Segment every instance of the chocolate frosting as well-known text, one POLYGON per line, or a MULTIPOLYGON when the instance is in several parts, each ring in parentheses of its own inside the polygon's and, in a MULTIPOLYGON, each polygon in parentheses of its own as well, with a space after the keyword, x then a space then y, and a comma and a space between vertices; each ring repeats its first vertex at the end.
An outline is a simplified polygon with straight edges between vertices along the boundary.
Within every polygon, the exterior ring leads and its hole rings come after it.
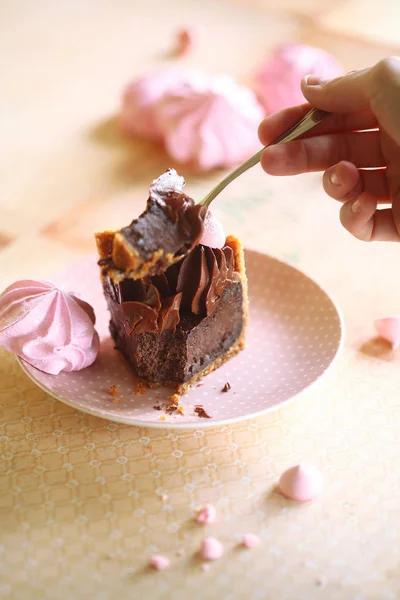
POLYGON ((209 316, 215 308, 216 304, 221 296, 227 281, 232 281, 234 272, 234 263, 233 252, 231 248, 227 246, 222 249, 212 249, 199 244, 183 261, 180 268, 177 283, 177 291, 182 293, 182 308, 187 311, 200 316, 209 316))
POLYGON ((137 280, 126 279, 116 285, 109 279, 115 300, 119 303, 120 319, 125 322, 129 335, 150 332, 161 332, 167 330, 175 330, 183 314, 192 314, 202 318, 212 314, 227 284, 235 279, 234 258, 232 249, 227 245, 222 249, 213 249, 199 245, 179 263, 171 266, 165 272, 158 275, 137 280))

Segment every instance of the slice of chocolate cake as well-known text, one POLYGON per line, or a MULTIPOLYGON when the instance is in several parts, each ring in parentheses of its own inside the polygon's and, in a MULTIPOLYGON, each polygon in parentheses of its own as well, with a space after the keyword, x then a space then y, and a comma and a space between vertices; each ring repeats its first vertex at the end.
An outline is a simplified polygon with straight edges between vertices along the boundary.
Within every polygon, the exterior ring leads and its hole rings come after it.
POLYGON ((169 266, 182 259, 198 242, 202 233, 206 209, 181 192, 186 182, 174 169, 170 169, 152 183, 146 211, 130 224, 118 231, 106 231, 95 235, 100 258, 99 264, 103 267, 102 272, 112 278, 114 282, 127 278, 136 279, 162 272, 169 266))
POLYGON ((155 181, 151 187, 146 211, 129 226, 114 232, 108 231, 96 234, 103 287, 111 317, 110 330, 116 347, 125 356, 135 375, 152 387, 162 385, 171 386, 182 392, 199 379, 215 369, 243 348, 248 311, 247 306, 247 284, 242 246, 237 238, 229 236, 222 248, 212 248, 199 243, 203 230, 205 210, 182 193, 183 181, 171 170, 155 181))

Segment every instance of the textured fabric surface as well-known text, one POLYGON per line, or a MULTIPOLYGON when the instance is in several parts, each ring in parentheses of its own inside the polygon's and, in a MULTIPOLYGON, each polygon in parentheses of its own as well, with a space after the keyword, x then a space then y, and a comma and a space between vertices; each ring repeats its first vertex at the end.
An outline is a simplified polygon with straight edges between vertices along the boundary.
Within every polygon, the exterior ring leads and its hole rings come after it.
MULTIPOLYGON (((122 598, 235 600, 256 599, 394 600, 400 593, 398 566, 400 419, 400 355, 375 338, 373 318, 400 313, 399 246, 367 245, 352 239, 338 224, 338 205, 324 196, 318 175, 280 179, 269 178, 257 167, 231 186, 215 204, 226 231, 241 237, 245 245, 292 262, 331 293, 344 314, 346 344, 333 370, 292 405, 255 420, 207 430, 168 432, 115 424, 78 412, 50 398, 26 378, 11 355, 0 349, 0 597, 15 600, 104 600, 122 598), (314 462, 327 479, 322 496, 312 504, 296 505, 275 494, 274 487, 283 469, 302 460, 314 462), (224 557, 203 573, 195 553, 206 535, 218 537, 225 547, 224 557), (197 506, 213 502, 219 512, 215 523, 205 529, 191 521, 197 506), (146 571, 147 558, 155 552, 169 556, 172 569, 161 573, 146 571), (251 532, 260 536, 261 544, 252 550, 237 550, 242 534, 251 532)), ((249 0, 245 2, 178 0, 140 3, 108 0, 61 3, 17 1, 2 7, 0 68, 1 72, 0 288, 19 278, 47 278, 81 255, 94 252, 93 231, 125 224, 143 208, 148 184, 171 163, 155 144, 126 140, 117 130, 114 118, 124 84, 146 68, 165 63, 177 28, 185 24, 199 27, 199 49, 180 60, 180 64, 202 66, 215 72, 224 71, 245 81, 274 45, 292 39, 316 44, 336 54, 347 70, 366 66, 388 54, 398 54, 392 13, 385 38, 384 10, 377 0, 370 0, 361 22, 364 3, 354 0, 343 2, 249 0)), ((204 178, 185 173, 188 193, 201 199, 221 174, 213 173, 204 178)), ((400 8, 395 1, 386 3, 392 12, 400 8)))

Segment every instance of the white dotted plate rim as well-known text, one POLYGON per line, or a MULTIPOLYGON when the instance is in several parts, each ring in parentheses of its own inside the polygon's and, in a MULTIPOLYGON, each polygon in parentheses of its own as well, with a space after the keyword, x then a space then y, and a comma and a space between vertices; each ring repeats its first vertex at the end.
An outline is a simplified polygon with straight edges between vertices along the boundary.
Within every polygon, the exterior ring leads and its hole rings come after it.
MULTIPOLYGON (((98 409, 80 405, 66 397, 57 394, 35 377, 36 370, 21 359, 16 357, 18 364, 31 381, 46 393, 62 403, 87 414, 117 423, 147 428, 187 430, 212 428, 256 418, 283 407, 298 399, 308 390, 323 378, 335 363, 343 346, 344 338, 344 324, 341 312, 333 298, 314 280, 288 261, 284 261, 271 255, 252 250, 247 248, 245 252, 259 257, 264 260, 268 259, 276 262, 281 268, 288 267, 310 283, 314 284, 315 288, 330 302, 338 321, 339 337, 337 345, 330 361, 321 373, 303 389, 288 398, 268 407, 241 415, 224 418, 200 419, 188 422, 166 421, 157 420, 148 421, 106 413, 98 409)), ((155 411, 155 416, 160 414, 155 411)))

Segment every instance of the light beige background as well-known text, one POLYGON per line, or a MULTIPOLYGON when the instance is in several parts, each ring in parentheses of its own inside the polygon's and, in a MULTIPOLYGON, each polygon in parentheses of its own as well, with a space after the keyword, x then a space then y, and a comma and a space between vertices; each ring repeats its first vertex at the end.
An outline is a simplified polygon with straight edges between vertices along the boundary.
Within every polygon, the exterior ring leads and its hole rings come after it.
MULTIPOLYGON (((399 246, 365 245, 352 239, 338 224, 338 206, 322 194, 319 175, 273 180, 256 168, 221 197, 217 206, 227 231, 240 235, 246 244, 294 262, 331 292, 343 311, 347 332, 346 346, 332 373, 295 403, 266 417, 229 427, 170 434, 120 426, 81 414, 47 397, 20 372, 13 357, 0 350, 0 599, 74 599, 157 598, 258 599, 395 599, 400 597, 399 555, 400 357, 374 338, 373 318, 400 311, 399 246), (303 506, 292 505, 272 492, 282 469, 306 458, 320 466, 326 477, 325 493, 316 503, 303 506), (208 529, 226 544, 226 556, 205 574, 193 555, 205 532, 190 522, 195 506, 208 501, 218 505, 218 523, 208 529), (146 559, 154 550, 168 554, 174 566, 165 574, 145 572, 146 559), (263 541, 258 549, 241 553, 234 547, 242 532, 257 532, 263 541), (186 549, 184 558, 175 555, 180 547, 186 549)), ((400 4, 396 0, 298 1, 253 0, 230 2, 183 0, 36 1, 0 2, 0 140, 0 288, 20 277, 45 278, 74 258, 93 250, 92 230, 125 223, 142 209, 148 183, 170 164, 164 153, 148 142, 125 141, 117 132, 113 120, 124 83, 147 68, 166 62, 176 27, 183 22, 198 27, 199 48, 180 63, 230 73, 245 81, 275 44, 292 38, 315 44, 334 52, 348 70, 366 66, 386 55, 400 53, 398 29, 400 4)), ((198 198, 220 175, 198 178, 188 175, 188 192, 198 198)))

